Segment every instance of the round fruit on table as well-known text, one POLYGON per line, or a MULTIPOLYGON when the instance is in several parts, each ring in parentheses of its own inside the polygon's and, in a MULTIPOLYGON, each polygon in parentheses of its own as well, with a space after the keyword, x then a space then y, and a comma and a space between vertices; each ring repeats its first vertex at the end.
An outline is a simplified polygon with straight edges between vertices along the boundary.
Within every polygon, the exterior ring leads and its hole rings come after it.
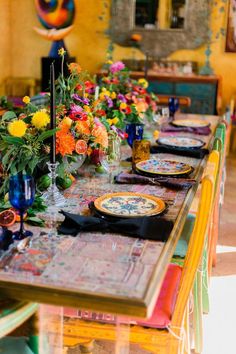
POLYGON ((37 181, 37 188, 39 191, 43 191, 47 189, 51 184, 51 179, 48 175, 44 175, 40 177, 37 181))
POLYGON ((0 226, 8 227, 12 226, 15 223, 16 219, 16 213, 12 210, 8 209, 10 210, 5 210, 0 213, 0 226))
POLYGON ((68 176, 67 176, 63 178, 61 177, 57 177, 56 179, 56 183, 59 188, 64 190, 65 189, 69 188, 72 184, 72 181, 70 177, 68 176))

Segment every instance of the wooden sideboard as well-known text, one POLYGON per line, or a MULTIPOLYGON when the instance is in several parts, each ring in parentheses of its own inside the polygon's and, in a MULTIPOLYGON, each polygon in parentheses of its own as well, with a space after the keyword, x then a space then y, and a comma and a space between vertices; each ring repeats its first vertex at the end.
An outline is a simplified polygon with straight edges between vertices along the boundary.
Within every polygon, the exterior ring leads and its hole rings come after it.
MULTIPOLYGON (((157 94, 174 95, 179 96, 187 96, 191 98, 191 107, 185 107, 181 110, 186 113, 203 114, 209 114, 213 115, 219 113, 220 105, 221 101, 220 96, 220 78, 216 76, 187 75, 180 75, 158 74, 150 70, 148 73, 147 78, 149 82, 148 90, 153 92, 157 94)), ((140 78, 144 76, 144 72, 135 72, 133 71, 131 76, 134 78, 140 78)))

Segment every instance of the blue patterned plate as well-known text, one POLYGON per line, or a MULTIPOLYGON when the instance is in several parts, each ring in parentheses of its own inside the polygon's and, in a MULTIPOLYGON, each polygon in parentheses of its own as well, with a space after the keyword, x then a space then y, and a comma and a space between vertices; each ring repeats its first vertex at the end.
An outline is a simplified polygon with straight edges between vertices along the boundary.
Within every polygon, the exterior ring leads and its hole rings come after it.
POLYGON ((200 128, 209 126, 210 125, 209 122, 203 120, 197 119, 178 119, 171 122, 174 125, 182 127, 200 128))
POLYGON ((114 216, 119 217, 135 217, 150 216, 159 214, 164 211, 166 207, 165 202, 161 199, 150 195, 137 193, 127 192, 120 192, 116 193, 112 193, 106 194, 98 198, 94 201, 94 205, 96 209, 105 214, 114 216))
POLYGON ((152 175, 178 175, 187 174, 191 172, 192 171, 192 167, 191 166, 184 163, 175 161, 160 159, 150 159, 148 160, 142 161, 136 164, 136 169, 141 172, 152 175))
POLYGON ((168 147, 184 148, 188 148, 193 149, 200 148, 205 144, 202 140, 194 138, 179 136, 169 136, 167 137, 162 137, 157 140, 157 143, 161 145, 170 146, 168 147))

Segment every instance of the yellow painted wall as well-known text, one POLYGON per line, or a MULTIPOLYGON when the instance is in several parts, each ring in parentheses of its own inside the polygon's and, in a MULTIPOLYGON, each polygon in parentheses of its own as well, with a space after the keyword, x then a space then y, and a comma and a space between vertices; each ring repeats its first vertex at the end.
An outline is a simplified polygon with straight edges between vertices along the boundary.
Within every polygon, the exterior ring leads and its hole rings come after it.
MULTIPOLYGON (((0 0, 0 54, 0 85, 3 79, 10 75, 11 62, 10 41, 10 0, 0 0)), ((0 86, 0 95, 3 93, 4 89, 2 85, 1 84, 0 86)))
MULTIPOLYGON (((4 36, 0 36, 1 49, 3 54, 0 59, 0 82, 6 75, 40 78, 40 57, 47 56, 51 44, 37 35, 33 30, 34 26, 42 27, 37 18, 33 0, 0 0, 1 9, 0 16, 0 29, 4 36)), ((109 27, 110 15, 110 6, 111 0, 75 0, 77 10, 74 25, 74 29, 66 39, 66 44, 72 56, 76 56, 77 60, 83 68, 88 70, 93 73, 97 71, 105 60, 106 56, 106 52, 109 42, 109 38, 104 32, 109 27)), ((225 39, 221 37, 217 40, 215 39, 212 45, 212 51, 211 62, 216 74, 222 76, 223 84, 223 98, 224 102, 228 102, 232 94, 236 92, 236 53, 224 53, 224 47, 225 39)), ((170 58, 184 60, 196 60, 201 66, 204 62, 205 58, 204 52, 205 46, 195 50, 181 50, 171 55, 170 58)), ((219 7, 223 6, 228 7, 223 0, 214 0, 217 5, 214 9, 211 26, 215 35, 219 28, 226 25, 226 11, 219 14, 219 7)), ((114 59, 131 58, 133 54, 131 48, 123 48, 115 45, 114 55, 114 59)), ((143 58, 143 55, 136 48, 135 53, 137 58, 143 58)))

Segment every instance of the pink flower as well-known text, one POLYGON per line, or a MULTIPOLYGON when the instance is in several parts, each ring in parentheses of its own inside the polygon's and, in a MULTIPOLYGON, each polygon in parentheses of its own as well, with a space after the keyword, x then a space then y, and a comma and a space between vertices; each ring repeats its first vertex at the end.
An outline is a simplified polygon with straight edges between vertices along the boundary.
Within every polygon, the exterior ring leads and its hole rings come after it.
POLYGON ((118 61, 114 63, 110 66, 110 70, 112 74, 113 74, 124 69, 125 67, 124 63, 120 61, 118 61))

